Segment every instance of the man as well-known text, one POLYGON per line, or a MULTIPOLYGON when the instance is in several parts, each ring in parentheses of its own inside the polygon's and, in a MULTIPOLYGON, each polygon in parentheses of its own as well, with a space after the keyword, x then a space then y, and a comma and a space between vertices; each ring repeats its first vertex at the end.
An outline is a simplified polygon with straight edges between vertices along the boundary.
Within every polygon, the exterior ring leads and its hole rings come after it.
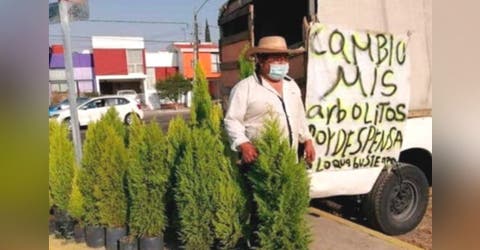
POLYGON ((255 56, 257 64, 256 72, 252 75, 237 83, 230 94, 228 109, 224 120, 226 129, 231 141, 232 150, 241 152, 242 163, 247 164, 254 162, 258 158, 258 153, 251 140, 257 137, 263 128, 263 121, 272 113, 278 117, 280 128, 293 149, 297 149, 298 143, 304 143, 304 155, 307 163, 311 163, 315 157, 315 152, 309 132, 300 90, 294 80, 287 75, 289 67, 288 55, 303 53, 305 49, 288 49, 284 38, 279 36, 267 36, 260 39, 257 47, 250 48, 246 53, 246 57, 255 56))

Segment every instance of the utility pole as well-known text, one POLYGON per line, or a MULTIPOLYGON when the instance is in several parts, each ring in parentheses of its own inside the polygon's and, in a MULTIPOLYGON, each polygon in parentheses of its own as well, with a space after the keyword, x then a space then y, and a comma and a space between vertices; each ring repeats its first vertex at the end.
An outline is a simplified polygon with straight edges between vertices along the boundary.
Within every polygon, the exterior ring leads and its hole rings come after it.
POLYGON ((196 79, 195 68, 197 64, 199 59, 199 54, 198 56, 199 50, 199 41, 200 43, 198 36, 198 28, 197 15, 200 10, 209 0, 205 0, 202 4, 198 9, 194 11, 194 42, 193 46, 194 54, 194 68, 193 72, 194 72, 193 76, 194 82, 196 79))
MULTIPOLYGON (((198 62, 199 58, 199 45, 198 28, 197 15, 198 11, 194 13, 194 43, 193 47, 194 51, 194 71, 195 73, 195 68, 198 62)), ((196 76, 194 73, 194 81, 196 76)))
POLYGON ((76 101, 77 91, 76 85, 74 81, 73 72, 73 63, 71 47, 70 31, 68 10, 71 3, 64 0, 60 0, 59 3, 59 9, 60 21, 63 33, 65 66, 67 82, 68 84, 68 97, 70 105, 69 105, 71 117, 70 118, 71 126, 71 130, 73 138, 75 153, 75 157, 77 166, 80 166, 82 155, 82 150, 80 134, 76 101))

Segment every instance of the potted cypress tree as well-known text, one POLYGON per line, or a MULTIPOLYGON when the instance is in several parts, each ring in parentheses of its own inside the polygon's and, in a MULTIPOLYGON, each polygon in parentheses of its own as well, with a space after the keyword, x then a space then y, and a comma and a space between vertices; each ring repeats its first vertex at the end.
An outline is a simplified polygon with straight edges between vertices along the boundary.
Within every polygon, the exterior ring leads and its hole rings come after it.
POLYGON ((129 226, 131 235, 139 237, 139 246, 140 250, 161 249, 164 247, 163 234, 167 221, 165 209, 166 203, 166 192, 170 173, 166 163, 167 156, 165 153, 168 146, 165 138, 161 130, 155 122, 145 125, 135 117, 133 123, 130 128, 129 139, 129 152, 128 185, 130 204, 129 226))
POLYGON ((258 208, 258 224, 256 229, 258 238, 257 247, 264 249, 308 249, 308 245, 310 241, 310 234, 304 217, 307 211, 309 203, 309 182, 304 163, 296 163, 296 152, 290 148, 288 141, 283 137, 280 131, 277 120, 272 119, 265 122, 265 128, 258 139, 254 142, 259 152, 258 158, 255 162, 253 167, 248 174, 248 178, 252 184, 253 196, 258 208))
POLYGON ((74 234, 74 240, 78 243, 85 241, 85 234, 84 219, 85 213, 83 205, 83 198, 78 186, 78 181, 79 169, 75 168, 74 174, 74 178, 72 184, 72 191, 69 202, 68 207, 68 211, 75 221, 74 234))
POLYGON ((106 235, 105 244, 107 250, 114 250, 118 249, 118 240, 122 237, 126 235, 127 201, 124 181, 126 169, 126 149, 124 143, 124 138, 116 131, 115 127, 109 126, 111 124, 105 124, 104 128, 106 137, 101 147, 101 165, 99 165, 97 170, 98 176, 98 184, 94 190, 94 194, 97 200, 100 223, 106 227, 106 235))
POLYGON ((78 186, 83 199, 83 203, 85 230, 85 239, 87 246, 94 248, 105 246, 105 230, 100 224, 98 201, 98 197, 94 194, 98 187, 98 181, 99 177, 97 172, 101 164, 102 150, 103 150, 101 146, 106 137, 104 125, 99 122, 89 124, 89 126, 83 146, 82 168, 79 169, 78 182, 78 186))
POLYGON ((176 246, 180 245, 178 237, 178 233, 180 229, 179 220, 180 222, 177 205, 174 198, 177 185, 177 176, 178 172, 177 169, 180 163, 183 161, 190 132, 190 130, 184 119, 180 117, 176 117, 169 122, 167 134, 167 142, 168 147, 167 152, 167 167, 171 173, 167 187, 166 204, 166 212, 168 221, 164 236, 165 240, 169 245, 176 246))
POLYGON ((74 167, 74 154, 73 145, 68 136, 68 131, 67 127, 54 121, 50 121, 49 126, 49 188, 51 201, 55 207, 54 211, 55 223, 55 232, 58 237, 70 238, 73 233, 73 222, 67 211, 68 204, 71 192, 74 167))
POLYGON ((207 82, 199 65, 197 65, 196 70, 197 80, 194 84, 192 109, 191 114, 193 126, 185 139, 185 150, 180 161, 177 165, 176 170, 174 194, 179 221, 179 234, 182 245, 188 249, 235 248, 243 234, 243 228, 241 222, 246 219, 244 211, 245 201, 241 188, 235 174, 239 174, 233 166, 223 145, 223 141, 221 125, 221 108, 213 105, 208 91, 207 82))
POLYGON ((104 151, 106 138, 112 136, 106 134, 107 128, 112 129, 117 136, 121 138, 122 145, 126 142, 125 127, 118 117, 117 111, 112 107, 107 112, 100 121, 89 124, 89 128, 87 131, 83 147, 82 167, 79 172, 79 178, 78 183, 79 189, 83 198, 83 208, 85 212, 84 220, 85 230, 85 239, 87 246, 95 248, 105 246, 105 230, 102 225, 99 206, 100 187, 99 186, 99 170, 102 165, 106 153, 104 151))

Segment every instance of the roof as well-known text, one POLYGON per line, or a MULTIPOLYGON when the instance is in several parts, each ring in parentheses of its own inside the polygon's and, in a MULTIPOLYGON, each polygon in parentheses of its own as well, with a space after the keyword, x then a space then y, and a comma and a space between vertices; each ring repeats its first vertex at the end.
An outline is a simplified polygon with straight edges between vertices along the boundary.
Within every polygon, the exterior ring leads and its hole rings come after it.
MULTIPOLYGON (((192 52, 193 50, 193 45, 192 43, 184 42, 177 42, 172 44, 169 48, 172 51, 188 52, 192 52)), ((217 52, 220 50, 219 49, 218 45, 210 42, 208 43, 200 43, 199 46, 199 52, 217 52)))
MULTIPOLYGON (((193 44, 192 43, 188 43, 180 42, 182 43, 178 42, 180 43, 174 43, 173 46, 180 49, 187 48, 193 48, 193 44)), ((200 43, 199 45, 199 49, 205 48, 206 49, 212 49, 218 48, 218 45, 211 43, 200 43)))

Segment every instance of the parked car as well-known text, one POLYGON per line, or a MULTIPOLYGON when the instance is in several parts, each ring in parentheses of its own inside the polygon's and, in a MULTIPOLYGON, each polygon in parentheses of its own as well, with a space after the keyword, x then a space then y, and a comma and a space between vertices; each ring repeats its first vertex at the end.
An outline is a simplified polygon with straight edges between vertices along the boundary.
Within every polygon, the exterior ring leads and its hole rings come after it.
POLYGON ((141 103, 141 100, 139 95, 135 90, 131 89, 126 89, 122 90, 119 90, 117 91, 117 95, 125 96, 129 97, 134 100, 138 102, 136 103, 141 103))
MULTIPOLYGON (((58 112, 60 110, 69 109, 70 103, 68 97, 60 102, 49 106, 49 116, 50 116, 54 113, 58 112)), ((89 100, 91 98, 87 97, 77 97, 77 100, 76 98, 77 105, 81 104, 89 100)))
MULTIPOLYGON (((134 115, 143 120, 144 114, 139 103, 129 97, 117 95, 95 97, 77 106, 78 116, 80 126, 85 126, 92 122, 99 120, 107 111, 112 106, 116 109, 119 114, 119 118, 128 125, 132 124, 132 119, 134 115)), ((55 119, 59 122, 68 123, 70 124, 71 116, 69 109, 63 109, 53 113, 50 117, 51 119, 55 119)))

